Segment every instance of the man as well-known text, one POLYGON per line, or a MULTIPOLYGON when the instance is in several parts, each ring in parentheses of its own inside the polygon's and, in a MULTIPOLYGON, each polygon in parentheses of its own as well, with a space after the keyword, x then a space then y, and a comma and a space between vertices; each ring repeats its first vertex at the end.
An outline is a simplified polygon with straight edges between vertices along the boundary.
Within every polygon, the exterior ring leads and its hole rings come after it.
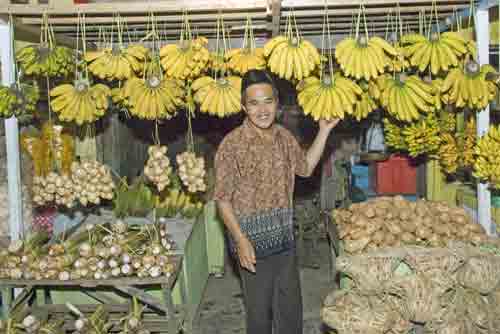
POLYGON ((311 147, 307 152, 303 151, 291 133, 275 123, 278 107, 278 92, 272 79, 266 71, 253 70, 246 73, 242 81, 242 107, 246 114, 245 122, 226 136, 220 145, 215 158, 216 182, 214 195, 220 214, 229 233, 231 251, 239 261, 243 292, 246 308, 247 334, 302 334, 302 298, 293 237, 292 202, 295 175, 310 176, 319 161, 329 134, 338 121, 320 121, 318 133, 311 147))

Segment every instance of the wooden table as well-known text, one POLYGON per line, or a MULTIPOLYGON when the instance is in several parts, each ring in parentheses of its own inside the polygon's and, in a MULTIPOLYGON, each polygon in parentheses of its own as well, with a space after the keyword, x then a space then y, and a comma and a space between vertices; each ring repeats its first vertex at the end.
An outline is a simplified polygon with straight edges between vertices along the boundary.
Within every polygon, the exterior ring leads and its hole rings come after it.
MULTIPOLYGON (((57 280, 26 280, 0 279, 0 287, 2 291, 3 301, 3 316, 7 319, 12 308, 33 297, 34 292, 34 288, 42 288, 46 290, 56 287, 76 287, 83 290, 89 289, 97 291, 93 293, 98 296, 100 288, 112 289, 131 297, 136 297, 138 301, 145 305, 150 309, 165 315, 168 325, 168 333, 178 333, 182 327, 183 315, 176 316, 172 296, 172 290, 182 267, 182 256, 176 255, 170 257, 175 268, 169 277, 165 276, 154 278, 144 278, 132 277, 101 280, 91 280, 84 279, 63 281, 57 280), (145 292, 142 288, 161 285, 163 301, 145 292), (13 298, 13 288, 22 288, 22 292, 13 298)), ((182 287, 181 292, 186 291, 182 287)))

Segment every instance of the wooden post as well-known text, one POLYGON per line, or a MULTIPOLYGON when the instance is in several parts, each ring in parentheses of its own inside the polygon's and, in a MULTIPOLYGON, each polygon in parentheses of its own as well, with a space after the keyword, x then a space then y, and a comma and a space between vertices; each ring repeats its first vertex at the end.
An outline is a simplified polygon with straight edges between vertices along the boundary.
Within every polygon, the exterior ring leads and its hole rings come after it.
MULTIPOLYGON (((20 164, 19 137, 19 131, 18 122, 15 116, 5 120, 5 128, 7 152, 7 170, 8 188, 9 218, 10 234, 11 240, 16 240, 23 237, 23 226, 22 203, 20 164)), ((15 78, 14 67, 14 52, 11 40, 12 37, 10 25, 5 21, 0 21, 0 45, 2 45, 1 52, 1 62, 2 84, 8 86, 14 83, 15 78)))
MULTIPOLYGON (((477 42, 479 61, 480 65, 489 64, 489 13, 487 8, 478 8, 475 17, 475 26, 477 37, 477 42)), ((478 183, 477 187, 478 205, 478 218, 480 223, 489 235, 496 235, 496 225, 491 222, 491 195, 488 184, 478 183)), ((480 138, 487 133, 490 121, 489 106, 487 108, 477 113, 477 133, 480 138)))

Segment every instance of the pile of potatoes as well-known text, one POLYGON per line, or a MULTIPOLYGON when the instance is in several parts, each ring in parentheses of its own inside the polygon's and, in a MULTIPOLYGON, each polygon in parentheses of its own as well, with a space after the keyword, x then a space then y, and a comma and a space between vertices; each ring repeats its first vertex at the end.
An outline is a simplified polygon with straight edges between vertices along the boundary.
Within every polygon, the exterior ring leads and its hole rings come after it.
POLYGON ((480 225, 474 222, 464 209, 450 206, 446 203, 421 200, 415 202, 409 201, 400 196, 393 197, 378 197, 365 202, 352 204, 348 209, 337 209, 332 212, 333 219, 337 226, 339 238, 343 240, 345 251, 350 254, 360 253, 386 247, 398 247, 406 245, 419 245, 433 247, 444 247, 449 241, 458 240, 479 243, 486 239, 486 233, 480 225))

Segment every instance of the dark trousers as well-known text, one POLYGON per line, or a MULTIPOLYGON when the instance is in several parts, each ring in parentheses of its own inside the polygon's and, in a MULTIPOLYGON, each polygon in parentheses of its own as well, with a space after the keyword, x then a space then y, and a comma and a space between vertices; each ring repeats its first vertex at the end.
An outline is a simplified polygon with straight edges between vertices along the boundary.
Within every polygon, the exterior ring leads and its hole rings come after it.
POLYGON ((257 261, 255 274, 240 267, 243 292, 245 301, 247 334, 302 334, 303 320, 302 300, 299 274, 295 250, 266 257, 257 261))

